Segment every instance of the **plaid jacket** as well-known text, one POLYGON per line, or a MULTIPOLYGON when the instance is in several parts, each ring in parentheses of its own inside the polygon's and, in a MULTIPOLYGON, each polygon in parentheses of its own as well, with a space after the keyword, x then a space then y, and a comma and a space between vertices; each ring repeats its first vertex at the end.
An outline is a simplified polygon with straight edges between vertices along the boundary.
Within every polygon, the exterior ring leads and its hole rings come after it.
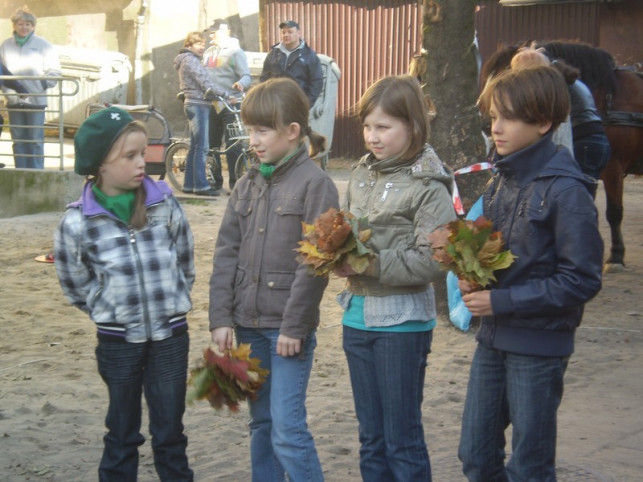
POLYGON ((91 189, 91 183, 87 183, 79 200, 69 205, 55 235, 55 263, 57 273, 63 292, 73 305, 88 313, 97 326, 99 337, 130 342, 143 342, 147 340, 162 340, 187 329, 186 314, 191 308, 190 292, 195 278, 193 254, 193 236, 182 209, 166 184, 162 181, 156 182, 146 177, 144 181, 148 223, 142 230, 134 230, 98 204, 91 189))

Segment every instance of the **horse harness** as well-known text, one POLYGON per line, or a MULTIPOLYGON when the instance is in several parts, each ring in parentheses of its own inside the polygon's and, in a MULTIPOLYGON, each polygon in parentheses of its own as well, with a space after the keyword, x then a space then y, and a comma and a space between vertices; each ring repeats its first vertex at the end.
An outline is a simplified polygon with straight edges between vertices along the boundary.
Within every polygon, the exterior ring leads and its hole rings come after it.
MULTIPOLYGON (((603 114, 603 124, 606 126, 620 126, 643 127, 643 113, 639 112, 616 111, 612 110, 613 100, 613 94, 609 91, 606 95, 606 111, 604 116, 603 114)), ((643 73, 627 68, 620 67, 614 70, 632 71, 638 75, 638 76, 643 78, 643 73)))

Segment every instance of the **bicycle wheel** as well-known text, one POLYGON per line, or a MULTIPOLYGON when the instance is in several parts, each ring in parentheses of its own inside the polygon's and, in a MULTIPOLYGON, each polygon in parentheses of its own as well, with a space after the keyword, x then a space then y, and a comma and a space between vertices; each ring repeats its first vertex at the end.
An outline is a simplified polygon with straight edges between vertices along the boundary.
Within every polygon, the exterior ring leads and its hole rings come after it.
POLYGON ((183 190, 186 161, 190 145, 188 143, 181 141, 171 144, 166 153, 165 158, 166 174, 171 184, 176 190, 181 191, 183 190))
POLYGON ((245 173, 249 171, 252 164, 252 157, 245 148, 238 157, 235 163, 235 173, 237 180, 241 178, 245 173))

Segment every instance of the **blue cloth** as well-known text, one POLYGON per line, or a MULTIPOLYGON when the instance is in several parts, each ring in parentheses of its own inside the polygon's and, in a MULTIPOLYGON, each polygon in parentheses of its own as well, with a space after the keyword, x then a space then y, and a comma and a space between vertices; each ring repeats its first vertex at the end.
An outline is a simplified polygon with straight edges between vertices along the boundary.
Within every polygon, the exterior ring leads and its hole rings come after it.
POLYGON ((370 482, 411 481, 431 481, 431 467, 423 430, 421 409, 427 360, 432 341, 433 331, 414 333, 396 333, 358 330, 343 326, 343 348, 347 358, 357 418, 359 423, 360 457, 360 468, 362 480, 370 482))
POLYGON ((13 148, 15 167, 19 168, 44 169, 44 126, 45 116, 44 109, 36 108, 16 108, 8 110, 11 137, 13 141, 13 148))
POLYGON ((205 172, 206 158, 209 148, 208 139, 209 107, 200 105, 186 103, 184 106, 184 111, 188 119, 190 135, 190 147, 187 156, 183 190, 188 193, 198 191, 204 191, 210 188, 205 172))
POLYGON ((541 482, 556 482, 555 466, 557 419, 556 415, 563 396, 563 378, 568 362, 568 357, 539 357, 514 354, 487 348, 482 344, 478 344, 472 363, 464 411, 459 450, 459 457, 463 464, 463 471, 470 482, 537 480, 541 482), (504 432, 510 422, 513 428, 511 457, 505 467, 505 439, 504 432))
POLYGON ((141 397, 144 390, 149 412, 149 429, 151 434, 155 468, 161 480, 184 481, 193 481, 193 471, 189 468, 186 454, 187 438, 183 433, 184 427, 182 420, 185 409, 186 381, 188 366, 189 334, 183 334, 160 341, 153 341, 142 343, 124 343, 99 340, 96 352, 98 370, 109 390, 109 405, 105 423, 108 431, 104 438, 104 449, 98 472, 100 480, 136 481, 137 477, 138 459, 138 447, 144 443, 144 438, 140 431, 142 414, 141 397))
MULTIPOLYGON (((471 314, 462 300, 462 295, 458 286, 458 277, 452 272, 448 272, 446 277, 449 313, 449 319, 456 327, 463 331, 467 331, 470 327, 471 314)), ((476 220, 479 216, 483 215, 483 202, 481 195, 472 206, 464 219, 471 220, 476 220)))
POLYGON ((284 481, 287 473, 289 481, 323 482, 323 475, 313 439, 306 422, 305 397, 313 361, 316 338, 314 330, 306 339, 299 356, 284 357, 276 353, 276 346, 279 333, 279 329, 261 329, 245 328, 236 326, 236 336, 239 343, 250 343, 252 348, 251 357, 261 359, 261 367, 270 371, 266 381, 259 390, 256 399, 248 402, 251 416, 250 429, 250 447, 253 482, 284 481))

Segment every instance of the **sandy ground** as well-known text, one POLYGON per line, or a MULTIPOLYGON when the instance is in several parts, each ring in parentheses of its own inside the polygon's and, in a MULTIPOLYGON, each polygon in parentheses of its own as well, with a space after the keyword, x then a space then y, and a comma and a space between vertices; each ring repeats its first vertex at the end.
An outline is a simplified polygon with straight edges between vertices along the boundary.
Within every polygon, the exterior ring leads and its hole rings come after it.
MULTIPOLYGON (((52 248, 52 234, 62 213, 47 213, 0 220, 0 322, 3 332, 0 342, 0 481, 95 481, 96 469, 101 453, 107 392, 96 371, 94 327, 84 314, 71 307, 62 296, 53 266, 35 262, 32 258, 52 248)), ((641 414, 643 358, 643 286, 643 212, 643 179, 626 179, 625 233, 627 266, 624 272, 605 275, 603 292, 587 306, 585 318, 577 336, 577 350, 567 371, 565 396, 559 414, 558 468, 559 480, 639 481, 643 472, 643 418, 641 414)), ((344 283, 332 277, 322 305, 322 321, 318 333, 318 345, 308 391, 309 420, 327 481, 348 482, 359 481, 357 428, 345 358, 341 348, 341 312, 334 299, 344 283)), ((436 329, 425 388, 424 411, 425 430, 436 482, 463 481, 457 456, 460 421, 471 357, 475 346, 473 330, 463 333, 441 318, 436 329)), ((250 481, 246 404, 237 414, 213 410, 205 401, 189 406, 184 419, 189 440, 188 455, 198 481, 250 481)), ((214 242, 227 195, 215 200, 182 200, 196 238, 197 279, 193 292, 194 309, 190 317, 193 362, 209 342, 207 315, 207 288, 214 242)), ((156 481, 146 427, 142 430, 148 441, 141 449, 140 481, 156 481)), ((342 192, 346 171, 334 173, 342 192)), ((601 211, 605 210, 602 190, 597 201, 601 211)), ((601 230, 607 236, 606 223, 602 217, 601 230)))

